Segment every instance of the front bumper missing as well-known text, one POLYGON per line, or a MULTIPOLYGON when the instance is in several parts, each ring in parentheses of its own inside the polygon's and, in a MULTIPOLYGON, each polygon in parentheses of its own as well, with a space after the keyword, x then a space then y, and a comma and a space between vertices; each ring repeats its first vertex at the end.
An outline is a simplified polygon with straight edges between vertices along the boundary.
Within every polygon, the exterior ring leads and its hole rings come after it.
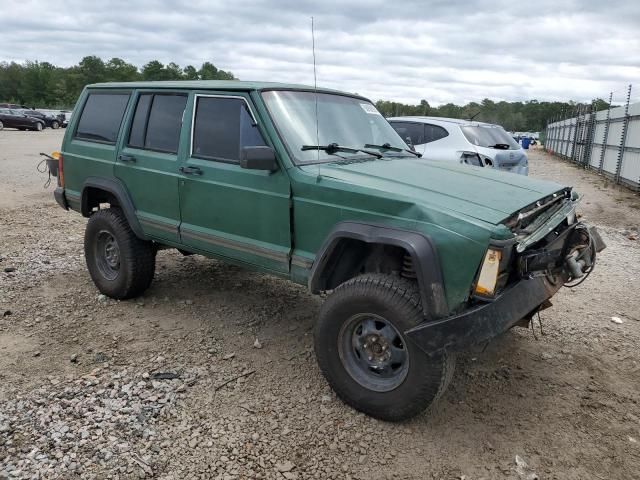
MULTIPOLYGON (((568 228, 544 249, 532 253, 534 262, 543 267, 536 273, 525 271, 519 273, 527 275, 507 288, 490 302, 475 306, 459 314, 439 320, 427 320, 405 333, 417 346, 430 355, 445 351, 458 351, 489 340, 505 332, 524 319, 528 319, 571 278, 564 263, 551 274, 543 274, 544 269, 548 271, 559 258, 563 263, 567 244, 574 229, 584 224, 578 223, 568 228)), ((592 248, 598 253, 606 247, 595 227, 589 225, 588 230, 592 248)))
POLYGON ((489 340, 507 331, 521 320, 536 311, 540 305, 553 296, 564 283, 563 279, 557 279, 557 283, 552 283, 545 277, 539 277, 531 279, 522 280, 505 290, 491 302, 476 307, 457 315, 440 320, 432 321, 426 321, 404 333, 428 355, 433 355, 445 350, 450 351, 458 351, 489 340))

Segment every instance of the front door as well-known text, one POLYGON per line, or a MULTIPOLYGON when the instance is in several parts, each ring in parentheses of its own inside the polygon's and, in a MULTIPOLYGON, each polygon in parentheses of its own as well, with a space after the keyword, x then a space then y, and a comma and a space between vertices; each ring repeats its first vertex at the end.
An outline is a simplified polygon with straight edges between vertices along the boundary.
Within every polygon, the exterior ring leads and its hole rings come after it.
POLYGON ((222 258, 250 264, 270 272, 285 273, 289 272, 289 256, 291 247, 290 214, 290 186, 287 174, 281 168, 274 172, 244 169, 238 164, 242 147, 267 145, 247 93, 236 93, 194 94, 190 104, 192 108, 191 144, 181 169, 180 200, 182 221, 180 231, 182 243, 193 248, 222 258))
POLYGON ((179 242, 178 230, 180 221, 179 192, 179 173, 178 158, 181 151, 181 132, 184 113, 188 97, 186 93, 174 92, 140 92, 137 97, 129 128, 124 137, 123 145, 117 158, 115 175, 124 182, 135 206, 137 216, 144 232, 152 238, 174 242, 179 242))

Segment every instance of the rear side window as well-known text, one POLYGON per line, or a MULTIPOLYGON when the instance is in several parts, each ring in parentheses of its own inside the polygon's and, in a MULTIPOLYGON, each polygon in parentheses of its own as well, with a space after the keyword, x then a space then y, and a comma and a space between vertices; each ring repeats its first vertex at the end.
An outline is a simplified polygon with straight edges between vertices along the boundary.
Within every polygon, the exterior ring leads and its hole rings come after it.
POLYGON ((187 96, 183 94, 140 94, 129 134, 128 146, 169 153, 177 153, 179 142, 184 110, 186 106, 187 96))
POLYGON ((262 146, 266 145, 248 109, 247 103, 243 99, 237 98, 211 97, 197 97, 196 111, 193 135, 192 156, 208 159, 216 159, 239 162, 241 149, 250 146, 262 146))
POLYGON ((75 134, 75 138, 84 140, 115 144, 130 94, 128 93, 91 93, 88 97, 81 114, 75 134))
POLYGON ((418 145, 426 143, 424 135, 424 128, 423 124, 416 123, 402 122, 391 122, 392 126, 399 135, 405 142, 409 143, 409 138, 413 146, 414 145, 418 145))
POLYGON ((140 148, 144 148, 145 132, 148 114, 150 105, 154 95, 146 94, 139 97, 130 132, 129 141, 129 146, 140 148))
POLYGON ((439 140, 448 136, 447 130, 442 127, 436 125, 428 124, 424 124, 425 132, 425 143, 433 142, 439 140))

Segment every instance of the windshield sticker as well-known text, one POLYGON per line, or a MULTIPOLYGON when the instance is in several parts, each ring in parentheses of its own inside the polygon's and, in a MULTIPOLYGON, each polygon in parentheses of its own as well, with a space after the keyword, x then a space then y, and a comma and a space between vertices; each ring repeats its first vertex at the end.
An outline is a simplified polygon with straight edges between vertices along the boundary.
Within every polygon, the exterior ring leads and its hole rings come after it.
POLYGON ((380 115, 381 115, 379 111, 372 104, 366 103, 361 103, 360 105, 365 112, 369 114, 380 115))

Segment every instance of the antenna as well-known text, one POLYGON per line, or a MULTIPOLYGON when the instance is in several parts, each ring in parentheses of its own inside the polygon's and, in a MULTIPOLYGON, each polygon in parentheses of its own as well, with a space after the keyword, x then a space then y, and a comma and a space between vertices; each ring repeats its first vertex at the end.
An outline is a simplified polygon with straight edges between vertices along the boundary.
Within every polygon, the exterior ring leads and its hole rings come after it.
MULTIPOLYGON (((315 42, 314 23, 314 18, 312 15, 311 20, 312 46, 313 63, 314 83, 315 108, 316 130, 316 145, 318 146, 317 150, 317 160, 319 163, 320 154, 319 143, 319 130, 318 107, 317 78, 316 67, 315 42)), ((319 176, 319 166, 318 168, 318 178, 319 176)))
POLYGON ((475 118, 476 117, 481 113, 481 110, 480 110, 474 114, 470 119, 469 117, 469 121, 473 121, 475 118))

